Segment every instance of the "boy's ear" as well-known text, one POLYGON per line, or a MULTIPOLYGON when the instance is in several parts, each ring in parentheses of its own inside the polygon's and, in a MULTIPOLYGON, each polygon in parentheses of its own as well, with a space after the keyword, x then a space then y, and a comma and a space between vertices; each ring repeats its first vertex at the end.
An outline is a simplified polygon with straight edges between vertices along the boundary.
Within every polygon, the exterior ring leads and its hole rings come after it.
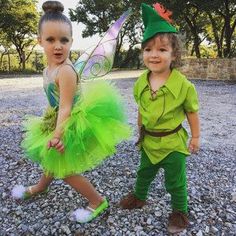
POLYGON ((175 61, 177 57, 176 53, 173 53, 172 51, 172 61, 175 61))

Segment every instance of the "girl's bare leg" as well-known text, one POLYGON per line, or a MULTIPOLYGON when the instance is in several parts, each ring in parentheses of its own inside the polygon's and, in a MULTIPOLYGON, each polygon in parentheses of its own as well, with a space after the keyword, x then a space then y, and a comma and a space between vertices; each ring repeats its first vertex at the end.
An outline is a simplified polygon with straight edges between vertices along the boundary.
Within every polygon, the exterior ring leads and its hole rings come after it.
POLYGON ((98 207, 103 201, 104 200, 102 196, 98 193, 94 187, 88 180, 88 179, 82 176, 78 175, 74 175, 66 178, 63 180, 67 183, 72 187, 84 197, 88 199, 89 203, 89 207, 93 208, 94 209, 98 207))
POLYGON ((35 185, 31 186, 31 192, 29 193, 36 194, 45 190, 47 190, 45 189, 49 186, 53 179, 53 177, 43 174, 39 180, 39 182, 35 185))

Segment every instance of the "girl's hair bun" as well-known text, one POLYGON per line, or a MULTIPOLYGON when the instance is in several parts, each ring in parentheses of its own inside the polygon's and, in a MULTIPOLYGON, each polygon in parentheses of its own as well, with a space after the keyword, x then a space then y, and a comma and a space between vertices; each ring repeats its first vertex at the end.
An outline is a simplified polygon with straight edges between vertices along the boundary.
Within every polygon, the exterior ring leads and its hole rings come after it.
POLYGON ((64 7, 62 3, 58 1, 47 1, 43 3, 42 7, 45 13, 54 12, 58 12, 62 13, 64 11, 64 7))

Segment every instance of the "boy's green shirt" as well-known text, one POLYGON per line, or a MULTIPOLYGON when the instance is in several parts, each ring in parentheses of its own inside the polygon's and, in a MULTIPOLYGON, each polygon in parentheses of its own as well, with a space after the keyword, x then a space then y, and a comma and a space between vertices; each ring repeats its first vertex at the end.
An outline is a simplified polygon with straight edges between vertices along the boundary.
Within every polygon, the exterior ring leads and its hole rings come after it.
MULTIPOLYGON (((134 97, 138 105, 139 111, 142 117, 142 123, 148 131, 167 131, 175 129, 180 124, 184 121, 186 117, 185 112, 197 112, 199 109, 198 98, 195 86, 182 74, 177 69, 173 69, 167 81, 158 91, 155 100, 151 96, 150 87, 148 79, 149 71, 145 71, 138 79, 135 83, 134 88, 134 97)), ((188 155, 190 154, 187 145, 188 134, 184 128, 176 133, 163 137, 156 137, 145 135, 142 145, 143 148, 153 164, 160 162, 163 159, 170 153, 174 151, 178 151, 188 155)))

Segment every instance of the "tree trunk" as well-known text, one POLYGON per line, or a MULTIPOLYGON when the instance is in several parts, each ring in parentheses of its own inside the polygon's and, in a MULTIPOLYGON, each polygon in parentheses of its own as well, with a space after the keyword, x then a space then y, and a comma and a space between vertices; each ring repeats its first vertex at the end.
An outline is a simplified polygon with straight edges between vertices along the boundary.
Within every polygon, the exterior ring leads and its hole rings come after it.
POLYGON ((24 71, 26 67, 26 60, 25 55, 25 51, 23 51, 22 54, 22 70, 24 71))
POLYGON ((224 36, 225 46, 223 51, 224 55, 224 57, 230 57, 232 53, 231 51, 232 49, 232 37, 236 26, 235 13, 234 9, 230 9, 230 1, 226 0, 224 1, 225 11, 224 13, 223 13, 219 11, 220 15, 223 17, 224 21, 224 36), (232 22, 232 26, 231 24, 232 22))
POLYGON ((230 20, 229 16, 226 15, 225 18, 225 44, 224 53, 224 57, 230 57, 231 49, 231 33, 230 20))
POLYGON ((1 54, 0 63, 0 67, 2 70, 2 64, 4 53, 1 54))
POLYGON ((222 58, 223 57, 222 46, 222 45, 219 38, 218 33, 219 30, 217 29, 217 25, 210 12, 207 12, 207 14, 209 17, 211 24, 214 37, 217 48, 217 53, 219 58, 222 58))
POLYGON ((201 55, 199 47, 200 43, 199 42, 199 38, 197 35, 194 39, 194 50, 197 58, 201 58, 201 55))
POLYGON ((10 53, 9 50, 7 56, 8 54, 8 72, 12 71, 11 70, 11 64, 10 57, 10 53))
POLYGON ((130 56, 131 52, 131 48, 130 47, 127 53, 125 58, 120 65, 119 68, 125 67, 129 62, 131 58, 131 54, 130 56))
POLYGON ((199 50, 200 41, 197 30, 197 25, 192 22, 188 17, 185 17, 185 19, 190 29, 194 39, 193 40, 193 45, 194 43, 193 47, 197 58, 201 58, 200 48, 199 50))
POLYGON ((137 60, 137 67, 135 68, 140 69, 141 64, 140 59, 140 57, 138 57, 137 60))

